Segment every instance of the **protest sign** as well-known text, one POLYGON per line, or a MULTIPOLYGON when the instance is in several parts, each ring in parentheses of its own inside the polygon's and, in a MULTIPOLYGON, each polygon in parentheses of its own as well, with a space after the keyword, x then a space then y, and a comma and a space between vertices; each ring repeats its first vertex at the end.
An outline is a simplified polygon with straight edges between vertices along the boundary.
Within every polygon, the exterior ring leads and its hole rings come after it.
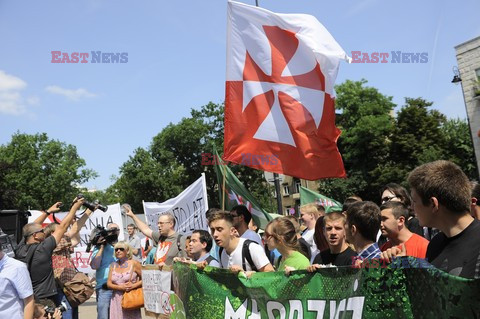
POLYGON ((307 319, 334 318, 469 318, 480 313, 480 306, 478 294, 480 290, 480 279, 470 280, 453 276, 434 268, 410 268, 419 266, 418 261, 410 257, 399 258, 398 268, 392 266, 363 269, 347 267, 332 267, 320 269, 316 272, 296 271, 288 276, 283 272, 256 273, 249 279, 241 275, 235 275, 228 270, 208 267, 204 270, 198 270, 195 266, 178 263, 174 263, 174 282, 175 292, 182 301, 187 318, 205 319, 216 318, 256 319, 263 318, 302 318, 307 319))
POLYGON ((162 214, 169 212, 175 217, 175 229, 179 234, 186 235, 190 234, 194 230, 202 229, 207 231, 208 225, 205 214, 208 209, 205 175, 203 174, 200 178, 192 184, 176 197, 168 200, 162 203, 154 202, 143 202, 144 210, 147 223, 150 228, 157 230, 158 217, 162 214))

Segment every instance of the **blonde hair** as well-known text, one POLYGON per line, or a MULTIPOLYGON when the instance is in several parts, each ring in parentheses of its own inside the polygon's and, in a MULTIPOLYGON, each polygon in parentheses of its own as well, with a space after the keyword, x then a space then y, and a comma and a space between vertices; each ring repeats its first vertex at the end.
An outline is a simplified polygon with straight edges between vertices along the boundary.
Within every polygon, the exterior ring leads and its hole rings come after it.
POLYGON ((127 243, 122 241, 115 244, 114 249, 114 256, 115 254, 115 249, 118 248, 124 248, 127 256, 128 260, 131 260, 133 256, 132 247, 127 243))
POLYGON ((300 251, 300 247, 298 242, 296 230, 294 225, 291 220, 285 217, 281 217, 273 220, 268 223, 265 229, 270 228, 272 237, 279 243, 292 250, 300 251))
POLYGON ((320 214, 316 205, 317 204, 311 203, 310 204, 306 204, 300 207, 300 211, 314 216, 315 220, 319 218, 320 214))

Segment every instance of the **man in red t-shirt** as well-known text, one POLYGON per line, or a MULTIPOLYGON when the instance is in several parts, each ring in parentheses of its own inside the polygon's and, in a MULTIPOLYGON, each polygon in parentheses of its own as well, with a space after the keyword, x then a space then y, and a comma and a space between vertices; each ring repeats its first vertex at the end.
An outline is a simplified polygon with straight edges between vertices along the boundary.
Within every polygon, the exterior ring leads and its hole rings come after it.
POLYGON ((409 231, 405 223, 408 217, 408 209, 403 203, 399 202, 390 201, 385 203, 380 207, 381 211, 381 234, 389 239, 381 248, 382 253, 393 246, 399 246, 403 244, 405 246, 406 256, 410 256, 425 259, 427 248, 429 241, 418 235, 409 231))

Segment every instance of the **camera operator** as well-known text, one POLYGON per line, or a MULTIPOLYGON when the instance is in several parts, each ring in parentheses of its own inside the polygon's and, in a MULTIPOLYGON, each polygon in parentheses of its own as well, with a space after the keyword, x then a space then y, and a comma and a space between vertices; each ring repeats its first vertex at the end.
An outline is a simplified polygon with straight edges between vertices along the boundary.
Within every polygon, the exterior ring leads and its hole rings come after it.
POLYGON ((33 314, 33 318, 36 319, 62 319, 62 310, 65 310, 64 309, 63 305, 55 308, 55 304, 48 302, 49 300, 45 301, 47 302, 39 303, 35 303, 35 306, 33 314))
MULTIPOLYGON (((41 216, 32 223, 27 224, 23 228, 23 238, 15 252, 16 259, 25 262, 30 273, 34 294, 35 300, 50 299, 54 302, 57 294, 57 290, 53 272, 52 255, 54 250, 71 223, 77 211, 83 203, 83 199, 75 199, 69 212, 49 238, 45 238, 44 230, 41 224, 41 216)), ((61 202, 58 202, 44 212, 46 215, 60 210, 61 202)))
POLYGON ((111 223, 107 225, 108 236, 100 236, 96 242, 96 245, 92 253, 90 265, 92 269, 96 269, 96 285, 97 317, 99 319, 109 319, 109 314, 110 301, 112 294, 112 290, 109 290, 107 286, 107 282, 109 274, 109 268, 111 263, 115 261, 113 245, 118 241, 119 227, 116 223, 111 223))

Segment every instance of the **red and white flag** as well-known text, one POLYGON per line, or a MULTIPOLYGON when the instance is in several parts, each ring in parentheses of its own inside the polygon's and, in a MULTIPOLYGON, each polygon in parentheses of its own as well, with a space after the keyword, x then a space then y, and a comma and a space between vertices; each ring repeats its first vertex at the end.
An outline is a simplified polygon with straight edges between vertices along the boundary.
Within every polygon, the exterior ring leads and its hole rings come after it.
POLYGON ((236 2, 228 1, 226 96, 224 148, 224 160, 260 169, 310 180, 331 177, 346 177, 342 159, 336 144, 341 131, 335 127, 335 114, 333 88, 340 61, 350 59, 331 35, 315 17, 303 14, 277 14, 264 9, 236 2))

